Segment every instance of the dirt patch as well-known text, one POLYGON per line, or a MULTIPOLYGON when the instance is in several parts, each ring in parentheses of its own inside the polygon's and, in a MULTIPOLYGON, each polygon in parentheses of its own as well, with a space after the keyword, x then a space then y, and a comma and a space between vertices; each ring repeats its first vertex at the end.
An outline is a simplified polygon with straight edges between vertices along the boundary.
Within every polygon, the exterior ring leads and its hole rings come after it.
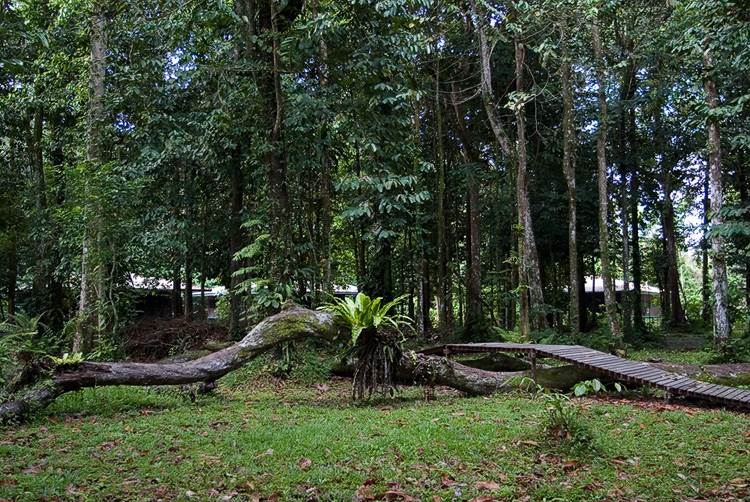
POLYGON ((221 341, 229 341, 228 326, 212 321, 203 321, 189 320, 185 317, 169 319, 150 317, 145 317, 126 327, 123 334, 125 342, 123 350, 126 356, 132 360, 147 362, 160 360, 173 355, 195 350, 201 349, 208 340, 221 341))

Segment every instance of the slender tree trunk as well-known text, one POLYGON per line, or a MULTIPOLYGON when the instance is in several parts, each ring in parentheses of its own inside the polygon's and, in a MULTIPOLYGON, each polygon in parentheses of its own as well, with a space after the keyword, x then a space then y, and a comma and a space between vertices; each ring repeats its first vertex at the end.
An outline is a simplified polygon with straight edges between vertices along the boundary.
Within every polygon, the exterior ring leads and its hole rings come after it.
MULTIPOLYGON (((724 251, 724 238, 718 233, 712 236, 712 253, 714 308, 714 343, 719 347, 725 347, 730 340, 731 328, 728 312, 728 284, 724 251)), ((717 116, 709 116, 707 121, 708 127, 709 170, 710 174, 712 229, 724 224, 724 217, 721 213, 723 202, 722 156, 719 125, 717 116)), ((710 110, 716 110, 719 106, 718 90, 712 73, 714 62, 712 52, 707 52, 704 57, 704 65, 706 69, 704 80, 707 104, 710 110)))
POLYGON ((667 263, 667 280, 670 308, 670 324, 674 327, 680 327, 684 325, 684 312, 681 304, 679 275, 675 228, 674 211, 672 199, 672 195, 671 184, 669 180, 665 180, 664 191, 664 224, 663 228, 666 245, 667 263))
POLYGON ((8 261, 8 271, 6 287, 7 287, 7 297, 8 301, 7 312, 8 316, 16 316, 16 296, 18 272, 18 261, 16 232, 11 229, 11 240, 9 248, 9 254, 6 258, 8 261))
MULTIPOLYGON (((510 266, 510 290, 514 292, 519 290, 519 269, 517 257, 519 256, 519 252, 518 248, 519 240, 515 215, 511 215, 509 232, 510 238, 510 254, 509 258, 510 266)), ((515 329, 519 319, 517 310, 519 304, 514 300, 508 301, 508 308, 509 314, 506 323, 506 329, 511 330, 515 329)), ((528 314, 526 317, 526 324, 528 327, 528 314)))
POLYGON ((604 295, 608 326, 614 338, 620 340, 621 336, 620 329, 617 319, 617 307, 615 294, 614 279, 610 261, 608 227, 609 196, 608 195, 608 168, 606 154, 607 130, 607 109, 605 87, 606 87, 603 54, 599 30, 598 18, 595 17, 592 23, 592 34, 595 58, 596 72, 598 87, 599 118, 597 144, 598 186, 599 196, 599 236, 602 271, 604 282, 604 295))
POLYGON ((36 105, 30 115, 30 125, 27 137, 27 143, 34 186, 35 213, 34 218, 40 231, 34 236, 36 252, 33 283, 35 296, 41 301, 40 308, 45 311, 49 308, 47 304, 48 297, 47 290, 49 281, 47 264, 49 244, 48 239, 49 232, 47 215, 48 211, 42 140, 43 134, 43 111, 41 105, 36 105))
POLYGON ((265 85, 260 86, 261 91, 264 95, 264 101, 269 107, 268 113, 273 113, 268 118, 272 127, 270 138, 270 151, 268 155, 269 173, 269 192, 271 196, 271 243, 274 248, 271 255, 277 257, 275 265, 274 276, 281 283, 287 283, 291 279, 292 265, 292 234, 289 215, 292 214, 292 206, 289 197, 286 179, 286 161, 283 149, 283 96, 281 84, 281 72, 279 50, 278 7, 271 1, 270 11, 272 32, 275 35, 273 39, 272 66, 273 70, 265 85))
MULTIPOLYGON (((365 233, 364 222, 361 221, 356 232, 356 240, 357 245, 355 250, 355 254, 357 258, 357 275, 359 290, 362 291, 362 287, 366 280, 367 274, 367 264, 366 247, 364 237, 365 233)), ((361 180, 362 174, 362 163, 359 143, 356 139, 354 143, 355 151, 356 172, 357 178, 361 180)), ((360 185, 357 190, 357 195, 360 199, 362 195, 362 189, 360 185)))
MULTIPOLYGON (((623 339, 629 342, 633 340, 633 299, 630 290, 630 246, 629 227, 630 203, 628 191, 628 173, 633 171, 636 163, 634 137, 628 133, 627 115, 623 112, 620 119, 620 171, 622 179, 621 184, 621 207, 623 282, 622 301, 621 299, 623 318, 623 339)), ((629 60, 624 75, 624 81, 622 85, 621 100, 630 103, 634 96, 636 87, 635 64, 632 56, 629 60)), ((634 111, 634 106, 629 104, 629 113, 634 111)), ((632 52, 632 41, 629 48, 632 52)))
POLYGON ((641 287, 642 276, 640 242, 640 230, 639 225, 640 219, 638 206, 639 196, 639 184, 637 168, 634 163, 630 181, 631 191, 631 204, 630 209, 631 213, 632 235, 631 239, 632 257, 632 272, 634 288, 632 297, 633 297, 634 312, 633 321, 635 332, 642 333, 645 329, 645 324, 643 316, 642 292, 641 287))
POLYGON ((709 190, 710 180, 710 174, 706 170, 704 178, 703 218, 703 226, 704 230, 701 242, 702 258, 702 318, 705 323, 710 324, 712 319, 711 304, 711 289, 709 285, 709 241, 708 232, 709 226, 710 204, 709 190))
MULTIPOLYGON (((522 229, 523 245, 519 245, 522 261, 521 268, 527 279, 519 281, 523 290, 527 286, 534 314, 531 320, 536 329, 544 329, 544 301, 539 262, 536 246, 530 207, 529 184, 526 161, 525 119, 522 102, 515 105, 516 124, 518 136, 517 147, 513 148, 507 134, 501 124, 498 114, 492 86, 491 56, 483 22, 474 0, 470 0, 473 13, 473 22, 479 45, 481 88, 483 101, 494 136, 504 155, 511 161, 516 161, 519 223, 522 229)), ((516 69, 516 92, 524 92, 523 78, 525 51, 518 37, 514 40, 516 69)), ((522 301, 521 306, 522 318, 528 310, 522 301)), ((526 324, 522 319, 522 326, 526 324)))
POLYGON ((563 116, 562 120, 563 134, 563 171, 567 185, 568 201, 568 240, 569 262, 569 322, 572 336, 576 337, 580 330, 579 315, 578 261, 577 238, 577 193, 574 158, 575 142, 575 136, 573 118, 574 101, 570 84, 571 68, 566 29, 565 25, 561 23, 560 30, 563 60, 561 70, 561 78, 563 105, 563 116))
MULTIPOLYGON (((466 312, 464 324, 464 333, 468 340, 473 337, 475 329, 482 318, 481 287, 481 225, 479 183, 474 175, 470 175, 468 180, 466 213, 467 217, 467 271, 466 312)), ((456 132, 461 143, 461 149, 464 161, 467 165, 478 165, 478 157, 472 148, 465 119, 465 114, 461 103, 459 91, 456 83, 452 83, 451 98, 456 126, 456 132)))
MULTIPOLYGON (((746 164, 744 148, 738 151, 738 175, 740 202, 744 207, 750 209, 750 197, 748 193, 748 168, 746 164)), ((745 256, 745 283, 746 327, 748 335, 750 335, 750 256, 745 256)), ((744 241, 746 250, 750 244, 750 237, 745 236, 744 241)), ((750 215, 746 214, 745 222, 750 223, 750 215)))
POLYGON ((437 134, 436 141, 436 161, 438 173, 437 185, 437 245, 438 249, 437 270, 437 308, 439 327, 443 336, 453 330, 452 309, 448 308, 450 304, 449 298, 450 292, 448 286, 451 280, 447 275, 448 258, 450 251, 446 237, 445 192, 446 188, 445 169, 445 156, 443 144, 443 132, 442 101, 440 97, 440 70, 439 65, 440 59, 438 57, 436 75, 436 98, 435 106, 437 134))
POLYGON ((587 330, 588 322, 588 312, 586 300, 585 279, 585 267, 584 254, 579 253, 578 273, 579 305, 578 309, 579 313, 579 331, 582 332, 587 330))
POLYGON ((480 201, 478 180, 472 179, 469 184, 468 193, 468 201, 467 210, 469 222, 469 227, 468 232, 470 237, 469 256, 470 260, 467 272, 468 277, 467 286, 467 326, 470 326, 469 331, 473 333, 482 319, 481 280, 482 276, 481 267, 481 216, 479 207, 480 201))
POLYGON ((662 128, 661 108, 654 109, 655 139, 656 150, 660 155, 660 174, 659 178, 664 195, 662 216, 666 261, 666 270, 665 279, 667 300, 669 304, 669 324, 673 327, 681 327, 684 323, 684 313, 680 298, 679 273, 676 240, 672 186, 672 170, 666 150, 666 142, 662 128))
POLYGON ((242 309, 242 296, 237 289, 243 278, 236 273, 242 268, 242 261, 234 257, 242 249, 243 243, 242 215, 244 196, 244 176, 239 159, 234 158, 230 180, 231 186, 231 201, 230 240, 229 244, 230 250, 230 268, 231 272, 230 285, 230 295, 229 332, 232 337, 237 337, 242 331, 241 323, 242 309))
POLYGON ((181 288, 182 277, 181 256, 175 251, 172 257, 173 264, 172 277, 172 291, 171 295, 172 301, 172 317, 176 318, 183 314, 182 303, 182 293, 181 295, 182 287, 181 288))
MULTIPOLYGON (((93 349, 99 325, 99 318, 97 314, 97 304, 99 300, 99 292, 97 288, 97 269, 103 270, 103 267, 98 267, 98 251, 95 247, 100 241, 99 205, 92 201, 94 197, 87 183, 83 195, 88 212, 87 217, 88 223, 85 227, 82 248, 79 311, 72 351, 86 353, 93 349)), ((106 21, 104 6, 100 3, 94 3, 91 25, 91 48, 89 74, 89 102, 87 132, 87 157, 88 169, 97 171, 99 163, 103 162, 102 146, 103 125, 105 117, 105 86, 107 42, 105 37, 106 21)))
MULTIPOLYGON (((325 292, 331 294, 334 288, 331 283, 332 269, 332 237, 331 233, 332 227, 331 188, 331 153, 329 143, 329 126, 326 120, 321 126, 320 144, 321 148, 321 166, 322 170, 321 183, 321 202, 322 238, 325 256, 323 268, 321 289, 325 292)), ((325 101, 328 83, 328 69, 327 65, 328 55, 326 40, 321 37, 319 43, 319 57, 320 63, 319 78, 320 88, 323 92, 323 98, 325 101)), ((310 5, 313 17, 318 17, 318 0, 311 0, 310 5)))
MULTIPOLYGON (((525 114, 522 103, 516 103, 515 108, 515 113, 517 129, 517 189, 519 224, 522 229, 523 247, 522 258, 527 280, 530 304, 529 313, 532 327, 537 330, 542 330, 545 326, 544 303, 541 275, 532 219, 530 195, 530 181, 527 168, 526 137, 525 126, 525 114)), ((524 71, 525 49, 517 36, 514 41, 516 69, 516 92, 520 94, 524 91, 524 82, 523 77, 524 71)))
POLYGON ((192 254, 189 250, 185 255, 184 260, 185 278, 184 301, 184 313, 188 320, 191 320, 193 315, 193 287, 192 289, 193 281, 193 263, 192 254))

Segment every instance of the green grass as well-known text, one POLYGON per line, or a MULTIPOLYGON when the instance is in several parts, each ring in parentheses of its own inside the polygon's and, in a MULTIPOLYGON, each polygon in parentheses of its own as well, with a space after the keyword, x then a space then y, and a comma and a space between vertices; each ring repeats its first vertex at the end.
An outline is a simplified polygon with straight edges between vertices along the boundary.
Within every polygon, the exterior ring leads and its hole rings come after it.
POLYGON ((708 350, 701 350, 687 351, 664 349, 642 349, 640 350, 632 351, 628 353, 628 358, 634 360, 644 360, 650 357, 660 359, 667 363, 705 364, 709 364, 715 355, 714 353, 708 350))
POLYGON ((195 404, 173 389, 110 388, 90 389, 67 395, 25 425, 0 428, 0 500, 222 500, 274 499, 283 500, 370 500, 381 495, 390 500, 410 497, 416 500, 467 500, 487 494, 502 500, 678 500, 693 498, 747 497, 750 417, 718 410, 705 411, 648 401, 624 402, 615 397, 574 401, 594 439, 591 448, 577 448, 568 441, 556 441, 545 433, 546 403, 523 395, 467 398, 446 389, 438 391, 436 400, 425 402, 420 389, 404 389, 396 398, 363 405, 350 403, 350 381, 341 379, 285 381, 266 376, 258 364, 228 376, 214 395, 199 397, 195 404))

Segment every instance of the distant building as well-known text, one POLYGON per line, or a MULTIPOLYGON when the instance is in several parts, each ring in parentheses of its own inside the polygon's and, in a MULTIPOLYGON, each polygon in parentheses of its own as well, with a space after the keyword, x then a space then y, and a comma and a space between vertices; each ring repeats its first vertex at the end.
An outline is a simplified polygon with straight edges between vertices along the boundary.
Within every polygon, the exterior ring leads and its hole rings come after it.
MULTIPOLYGON (((173 311, 172 302, 172 294, 173 282, 166 279, 149 278, 131 275, 131 283, 133 288, 142 294, 138 296, 135 309, 144 315, 154 315, 164 317, 169 317, 173 311)), ((220 298, 228 293, 228 289, 222 285, 203 289, 203 295, 205 299, 206 315, 208 319, 215 319, 217 303, 220 298)), ((351 285, 334 285, 334 296, 340 298, 354 296, 359 292, 357 286, 351 285)), ((192 285, 193 303, 196 314, 200 308, 201 296, 201 285, 192 285)), ((184 296, 185 285, 181 283, 180 290, 184 296)))
MULTIPOLYGON (((589 276, 585 278, 585 294, 586 304, 589 309, 594 312, 604 312, 604 281, 603 277, 597 277, 589 276)), ((661 318, 660 299, 660 289, 645 284, 641 284, 641 309, 644 318, 661 318)), ((616 302, 621 303, 625 284, 623 280, 615 279, 616 302)), ((635 289, 633 283, 629 283, 628 291, 632 292, 635 289)))

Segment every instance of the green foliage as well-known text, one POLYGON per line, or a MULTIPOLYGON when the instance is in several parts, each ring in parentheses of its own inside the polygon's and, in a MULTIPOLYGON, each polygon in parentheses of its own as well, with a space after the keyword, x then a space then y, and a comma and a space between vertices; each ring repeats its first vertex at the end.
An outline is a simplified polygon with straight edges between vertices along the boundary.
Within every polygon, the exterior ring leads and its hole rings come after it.
POLYGON ((710 350, 708 362, 710 364, 743 363, 750 363, 750 336, 744 335, 745 336, 731 338, 724 347, 715 347, 710 350))
POLYGON ((593 436, 588 423, 581 410, 568 395, 543 387, 530 379, 524 377, 523 384, 532 388, 546 405, 546 421, 544 425, 544 431, 552 441, 559 443, 563 441, 582 448, 592 447, 593 436))
POLYGON ((61 357, 47 356, 58 366, 74 366, 79 364, 84 361, 84 357, 82 353, 79 352, 70 354, 66 352, 61 357))
POLYGON ((348 297, 343 299, 333 297, 333 303, 322 306, 320 310, 332 312, 336 321, 350 329, 352 335, 345 342, 345 357, 355 357, 357 361, 353 385, 353 398, 360 399, 371 396, 375 390, 379 389, 385 394, 394 390, 393 375, 402 352, 403 335, 400 328, 410 321, 405 315, 389 313, 407 297, 405 295, 383 305, 381 298, 371 299, 363 293, 359 293, 354 300, 348 297))
POLYGON ((354 299, 350 297, 340 298, 332 297, 333 302, 323 306, 319 310, 331 312, 337 321, 351 330, 351 339, 346 341, 347 346, 354 347, 358 345, 359 337, 364 332, 376 330, 385 327, 391 327, 401 334, 401 328, 412 321, 406 316, 401 314, 388 314, 392 309, 404 301, 409 295, 401 296, 392 301, 382 305, 382 298, 371 299, 363 293, 358 293, 354 299))
MULTIPOLYGON (((594 394, 606 391, 606 386, 597 379, 593 379, 580 382, 573 387, 573 394, 578 397, 589 394, 594 394)), ((614 382, 613 386, 617 392, 623 392, 627 388, 618 382, 614 382)))

